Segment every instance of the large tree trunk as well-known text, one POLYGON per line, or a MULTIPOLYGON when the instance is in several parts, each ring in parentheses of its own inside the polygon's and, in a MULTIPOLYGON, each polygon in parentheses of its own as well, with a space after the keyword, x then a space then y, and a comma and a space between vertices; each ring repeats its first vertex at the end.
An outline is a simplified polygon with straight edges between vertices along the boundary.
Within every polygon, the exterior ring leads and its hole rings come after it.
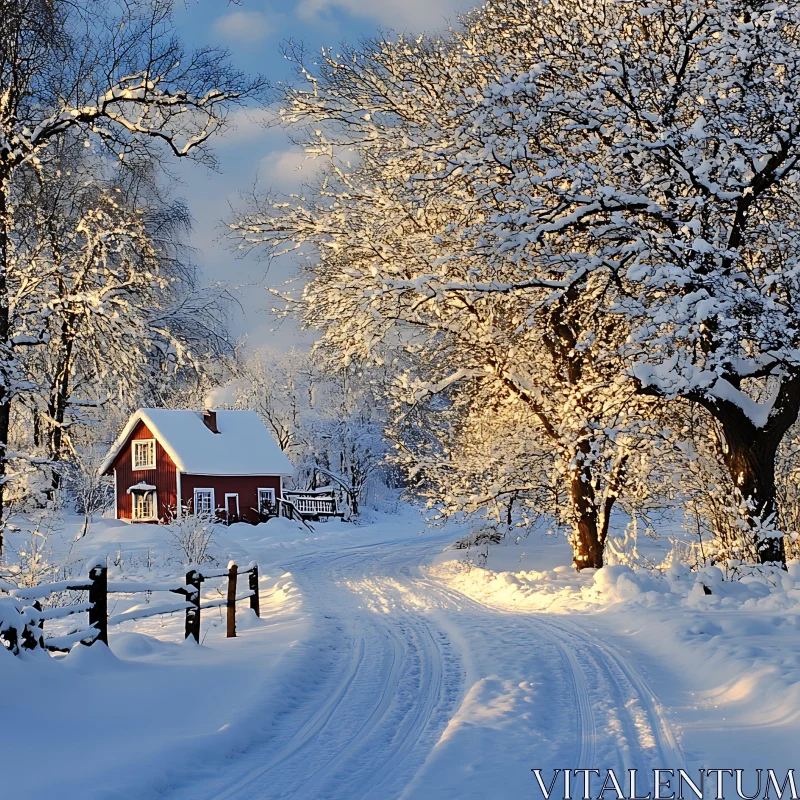
MULTIPOLYGON (((706 389, 686 393, 685 398, 705 408, 720 424, 724 440, 720 442, 722 458, 734 485, 741 497, 744 520, 752 532, 752 542, 757 560, 762 564, 777 563, 786 568, 786 560, 783 535, 778 522, 778 507, 775 480, 775 464, 779 447, 785 435, 796 421, 800 412, 800 372, 782 379, 775 400, 765 423, 758 427, 742 407, 733 401, 713 396, 706 389)), ((741 379, 730 375, 727 381, 740 391, 741 379)), ((651 387, 641 387, 644 393, 662 397, 658 390, 651 387)))
POLYGON ((782 380, 771 410, 765 424, 757 426, 738 404, 702 393, 693 395, 689 398, 706 408, 720 424, 724 440, 721 444, 722 456, 735 488, 741 496, 744 518, 752 533, 752 542, 757 560, 761 563, 778 563, 785 568, 786 560, 783 536, 778 523, 775 477, 775 464, 779 447, 788 430, 797 420, 800 409, 800 374, 796 374, 782 380))
POLYGON ((591 448, 589 441, 583 441, 579 447, 579 453, 571 478, 570 487, 570 499, 575 520, 573 526, 572 544, 574 565, 578 571, 584 568, 601 568, 604 564, 604 550, 609 529, 611 513, 625 479, 627 468, 628 456, 624 455, 617 460, 610 472, 605 493, 600 502, 595 491, 588 459, 591 448))
POLYGON ((10 346, 9 340, 10 324, 7 279, 10 254, 10 244, 9 237, 10 225, 8 199, 8 179, 4 175, 0 179, 0 363, 0 382, 0 556, 4 548, 4 538, 2 532, 2 526, 4 515, 5 483, 7 476, 7 465, 6 452, 8 443, 10 424, 10 400, 7 383, 10 378, 9 370, 10 346))
POLYGON ((783 537, 778 525, 775 477, 775 462, 782 435, 778 436, 775 430, 762 430, 725 417, 721 420, 725 443, 723 450, 723 459, 736 489, 741 495, 746 522, 753 531, 753 545, 760 563, 778 563, 784 566, 786 560, 783 537), (770 531, 774 531, 774 536, 766 536, 770 531))
POLYGON ((573 551, 573 562, 576 569, 593 568, 601 568, 603 564, 604 539, 599 522, 599 516, 588 458, 590 449, 588 440, 579 444, 579 453, 572 468, 569 489, 569 493, 574 522, 571 543, 573 551))

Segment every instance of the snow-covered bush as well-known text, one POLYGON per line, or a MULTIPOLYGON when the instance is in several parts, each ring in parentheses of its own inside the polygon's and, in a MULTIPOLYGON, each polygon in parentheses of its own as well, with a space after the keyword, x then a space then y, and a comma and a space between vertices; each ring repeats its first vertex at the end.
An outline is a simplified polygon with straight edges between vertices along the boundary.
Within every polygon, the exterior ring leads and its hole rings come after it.
POLYGON ((0 577, 18 587, 28 587, 55 580, 59 570, 58 559, 53 556, 51 539, 58 538, 63 531, 63 523, 60 512, 50 509, 41 509, 31 514, 11 513, 8 509, 4 522, 4 528, 7 535, 14 534, 0 565, 0 577))
POLYGON ((779 500, 778 507, 781 528, 785 533, 785 539, 787 558, 796 561, 800 560, 800 428, 796 424, 782 444, 778 454, 776 473, 777 495, 779 500))
POLYGON ((504 526, 492 525, 488 525, 479 527, 455 542, 452 546, 453 549, 469 549, 473 547, 490 544, 497 544, 501 542, 509 532, 504 526))
POLYGON ((40 613, 30 605, 26 606, 20 601, 12 597, 0 596, 0 645, 18 655, 21 649, 33 649, 39 646, 41 635, 38 625, 41 619, 40 613))
POLYGON ((179 553, 184 565, 197 564, 216 561, 209 550, 213 544, 218 524, 216 516, 210 513, 188 513, 184 512, 180 517, 173 516, 166 527, 173 547, 179 553))

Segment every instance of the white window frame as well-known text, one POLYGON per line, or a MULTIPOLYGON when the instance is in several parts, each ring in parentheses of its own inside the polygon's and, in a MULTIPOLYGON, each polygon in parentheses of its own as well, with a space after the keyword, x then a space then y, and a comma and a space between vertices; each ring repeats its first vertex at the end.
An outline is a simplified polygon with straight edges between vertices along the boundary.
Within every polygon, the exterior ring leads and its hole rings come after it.
POLYGON ((258 488, 257 503, 258 503, 257 507, 259 516, 262 512, 261 496, 262 492, 269 493, 271 494, 271 505, 274 509, 276 506, 276 492, 274 488, 261 487, 258 488))
POLYGON ((209 514, 214 515, 216 511, 214 488, 208 488, 196 487, 193 492, 193 504, 192 508, 194 513, 204 513, 197 510, 198 509, 197 497, 199 493, 210 494, 210 509, 209 514))
POLYGON ((224 505, 226 519, 228 516, 228 497, 236 497, 236 517, 239 518, 240 517, 239 494, 237 493, 225 493, 225 507, 224 505))
POLYGON ((131 492, 132 503, 131 514, 131 520, 141 522, 154 521, 158 519, 158 503, 157 490, 151 490, 153 489, 141 492, 131 492), (136 516, 136 503, 137 497, 141 497, 145 495, 152 495, 152 512, 151 516, 145 517, 136 516))
POLYGON ((138 471, 151 470, 156 468, 156 440, 153 438, 149 439, 137 439, 132 441, 131 446, 131 455, 132 471, 138 471), (137 450, 137 445, 149 445, 148 450, 149 459, 146 465, 137 465, 137 460, 136 456, 137 450))

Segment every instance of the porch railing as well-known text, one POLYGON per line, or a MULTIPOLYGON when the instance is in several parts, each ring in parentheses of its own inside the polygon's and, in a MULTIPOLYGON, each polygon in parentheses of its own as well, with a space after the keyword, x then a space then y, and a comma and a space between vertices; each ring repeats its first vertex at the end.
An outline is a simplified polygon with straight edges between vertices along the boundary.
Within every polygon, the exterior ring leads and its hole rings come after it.
POLYGON ((291 497, 293 503, 300 513, 304 513, 317 515, 335 515, 337 510, 335 498, 322 498, 307 496, 299 496, 295 495, 291 497))

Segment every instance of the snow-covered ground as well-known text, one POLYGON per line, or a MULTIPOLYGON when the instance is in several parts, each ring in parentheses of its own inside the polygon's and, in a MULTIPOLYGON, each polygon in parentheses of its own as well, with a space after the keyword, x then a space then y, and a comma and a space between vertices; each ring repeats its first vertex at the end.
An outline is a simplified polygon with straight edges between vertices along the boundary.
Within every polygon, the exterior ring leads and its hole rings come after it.
MULTIPOLYGON (((262 621, 241 610, 237 640, 226 640, 220 612, 205 613, 200 646, 182 642, 182 615, 124 623, 111 630, 111 649, 78 646, 65 657, 0 655, 0 679, 4 688, 1 754, 6 792, 14 797, 193 798, 496 798, 541 797, 530 769, 581 768, 788 768, 793 766, 800 720, 800 572, 793 567, 788 577, 729 583, 712 571, 697 577, 676 566, 664 578, 618 566, 576 576, 564 540, 534 532, 526 540, 492 548, 483 568, 464 561, 475 553, 447 548, 463 530, 426 528, 417 511, 402 506, 359 527, 331 521, 310 533, 284 521, 221 529, 213 552, 220 561, 257 559, 262 569, 262 621)), ((165 528, 101 521, 70 553, 71 562, 107 554, 112 574, 131 580, 181 575, 180 560, 165 542, 165 528)), ((74 535, 75 520, 60 533, 64 548, 74 535)))

